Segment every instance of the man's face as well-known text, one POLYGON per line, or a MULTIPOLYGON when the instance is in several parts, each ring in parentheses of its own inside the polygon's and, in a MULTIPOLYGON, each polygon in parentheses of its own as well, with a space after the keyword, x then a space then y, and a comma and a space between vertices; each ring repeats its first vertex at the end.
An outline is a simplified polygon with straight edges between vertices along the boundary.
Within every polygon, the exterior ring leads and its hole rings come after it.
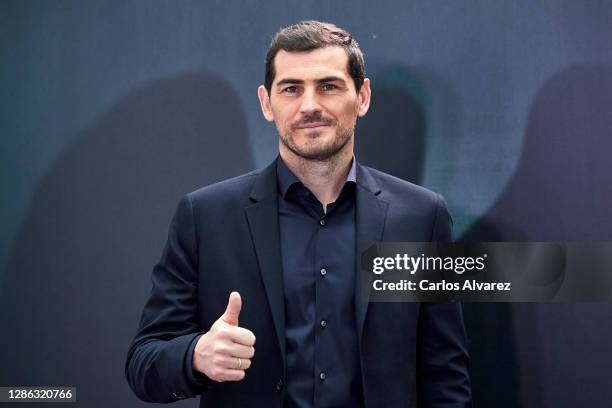
POLYGON ((274 60, 276 74, 269 95, 262 85, 259 89, 259 97, 263 113, 267 120, 275 122, 282 147, 305 159, 322 161, 330 159, 344 149, 352 150, 354 129, 357 117, 365 115, 369 106, 370 93, 369 80, 365 80, 360 92, 356 92, 353 80, 347 70, 348 57, 344 49, 338 46, 333 46, 306 52, 287 52, 280 49, 274 60))

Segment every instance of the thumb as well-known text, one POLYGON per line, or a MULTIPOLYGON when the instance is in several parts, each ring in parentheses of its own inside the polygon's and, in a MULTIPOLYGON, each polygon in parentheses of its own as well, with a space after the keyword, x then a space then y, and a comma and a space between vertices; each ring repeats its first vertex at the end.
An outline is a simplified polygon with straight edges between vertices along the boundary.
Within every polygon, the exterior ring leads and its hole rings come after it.
POLYGON ((220 318, 226 323, 233 326, 238 326, 239 319, 239 315, 241 310, 241 295, 237 292, 232 292, 230 295, 227 307, 224 313, 220 318))

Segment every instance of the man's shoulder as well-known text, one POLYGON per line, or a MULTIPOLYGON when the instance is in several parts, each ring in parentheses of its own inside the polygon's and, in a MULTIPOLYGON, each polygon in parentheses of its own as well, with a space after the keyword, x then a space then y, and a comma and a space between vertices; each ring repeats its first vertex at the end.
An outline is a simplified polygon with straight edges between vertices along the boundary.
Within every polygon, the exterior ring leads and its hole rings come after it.
POLYGON ((187 194, 187 197, 193 202, 199 202, 211 200, 217 201, 234 200, 242 200, 248 198, 250 192, 257 177, 264 169, 257 169, 247 173, 227 179, 208 185, 199 188, 187 194))
POLYGON ((369 173, 378 185, 381 191, 381 198, 390 201, 401 200, 401 202, 412 201, 417 201, 424 204, 431 204, 436 205, 441 198, 440 194, 421 186, 371 167, 363 166, 369 173))
POLYGON ((399 241, 423 241, 438 240, 445 241, 452 240, 452 220, 445 200, 442 195, 423 187, 375 169, 367 168, 369 175, 380 190, 378 197, 388 203, 387 219, 389 225, 396 226, 393 235, 399 241))

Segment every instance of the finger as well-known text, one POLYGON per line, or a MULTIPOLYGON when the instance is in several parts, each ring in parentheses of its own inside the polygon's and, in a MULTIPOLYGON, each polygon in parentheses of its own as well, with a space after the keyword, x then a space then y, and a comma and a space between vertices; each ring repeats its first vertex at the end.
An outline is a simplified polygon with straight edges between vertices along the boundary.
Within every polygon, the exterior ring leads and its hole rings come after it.
POLYGON ((243 358, 233 357, 226 355, 219 355, 215 358, 214 363, 220 367, 228 369, 244 370, 248 369, 251 365, 251 359, 243 358))
POLYGON ((215 380, 220 382, 223 381, 239 381, 245 378, 245 371, 241 370, 221 368, 219 368, 214 378, 215 380))
POLYGON ((218 353, 232 357, 238 357, 244 359, 249 359, 254 356, 255 350, 253 346, 246 346, 235 343, 231 343, 225 344, 219 346, 217 350, 218 353))
POLYGON ((251 367, 251 360, 249 359, 241 359, 242 364, 239 369, 246 370, 251 367))
POLYGON ((238 326, 239 319, 239 315, 241 310, 241 298, 239 292, 232 292, 229 297, 228 304, 224 313, 221 317, 222 320, 228 324, 234 326, 238 326))
POLYGON ((235 343, 246 346, 254 346, 256 338, 254 334, 249 330, 241 327, 227 326, 220 330, 220 335, 230 340, 235 343))

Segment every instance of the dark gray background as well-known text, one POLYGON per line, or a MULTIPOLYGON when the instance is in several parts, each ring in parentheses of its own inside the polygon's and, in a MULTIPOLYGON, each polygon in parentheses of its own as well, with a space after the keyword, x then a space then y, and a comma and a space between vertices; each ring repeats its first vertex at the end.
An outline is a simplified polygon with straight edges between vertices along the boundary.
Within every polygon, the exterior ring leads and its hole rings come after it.
MULTIPOLYGON (((361 161, 443 193, 454 217, 457 238, 524 241, 568 240, 573 241, 612 240, 612 173, 609 165, 612 148, 612 51, 612 3, 600 1, 397 1, 375 3, 364 1, 225 2, 181 1, 0 1, 0 178, 1 182, 0 295, 0 385, 77 385, 79 407, 144 406, 130 392, 123 374, 124 359, 150 286, 149 273, 160 254, 172 212, 181 195, 198 187, 263 166, 275 157, 277 141, 274 128, 261 117, 255 91, 263 79, 263 58, 272 35, 280 27, 307 17, 331 21, 350 30, 362 45, 374 91, 371 112, 357 125, 357 156, 361 161)), ((612 367, 612 309, 608 303, 591 304, 523 304, 465 305, 477 407, 609 407, 612 399, 609 377, 612 367)), ((193 399, 176 406, 195 406, 193 399)))

